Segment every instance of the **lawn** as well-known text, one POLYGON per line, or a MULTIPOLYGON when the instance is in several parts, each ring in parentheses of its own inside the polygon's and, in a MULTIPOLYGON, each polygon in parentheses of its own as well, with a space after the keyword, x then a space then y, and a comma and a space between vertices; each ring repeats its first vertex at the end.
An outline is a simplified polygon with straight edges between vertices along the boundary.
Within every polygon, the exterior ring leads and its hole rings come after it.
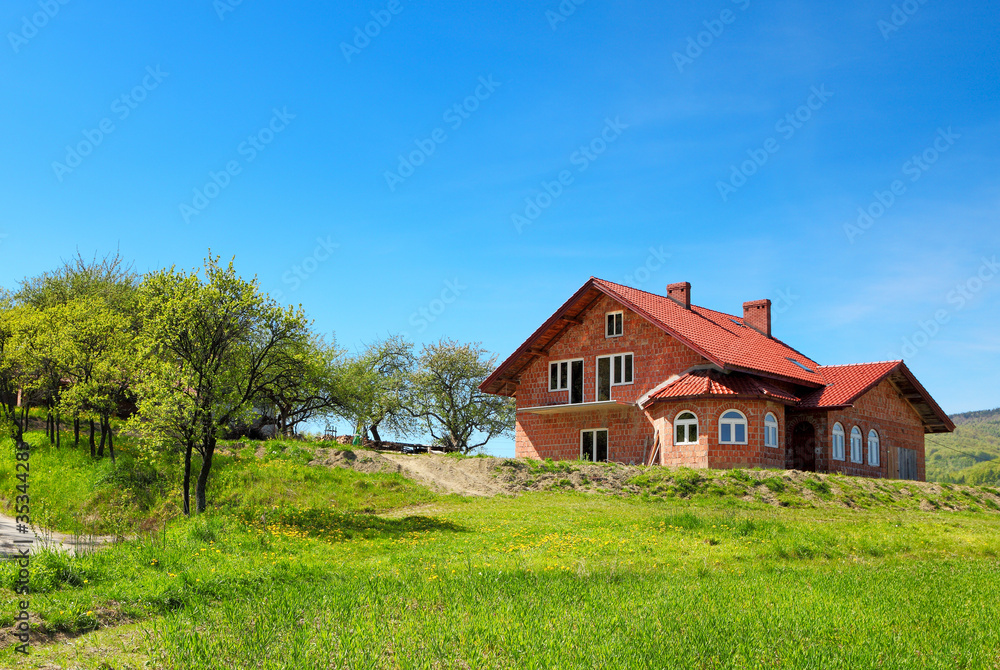
MULTIPOLYGON (((81 636, 35 646, 28 660, 0 651, 0 667, 165 668, 566 668, 589 667, 680 668, 1000 668, 1000 515, 995 512, 925 512, 892 508, 842 509, 783 508, 717 496, 659 498, 556 491, 474 499, 440 496, 397 476, 311 468, 290 446, 256 456, 249 445, 220 465, 212 513, 193 520, 174 520, 162 531, 76 559, 47 555, 35 558, 32 606, 40 629, 81 636)), ((13 611, 12 571, 2 566, 3 614, 13 611)), ((62 457, 40 444, 36 456, 58 472, 62 457)), ((165 511, 170 490, 150 505, 151 514, 165 511)))

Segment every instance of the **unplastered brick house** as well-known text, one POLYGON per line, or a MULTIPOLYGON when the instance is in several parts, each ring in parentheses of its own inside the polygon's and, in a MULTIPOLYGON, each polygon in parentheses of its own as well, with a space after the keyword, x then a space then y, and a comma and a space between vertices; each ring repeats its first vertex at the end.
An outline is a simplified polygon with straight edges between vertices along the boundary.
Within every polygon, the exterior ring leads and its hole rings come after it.
POLYGON ((692 305, 690 283, 671 284, 661 296, 592 277, 481 384, 483 392, 516 397, 516 456, 531 458, 576 459, 713 468, 751 467, 784 468, 875 477, 925 480, 924 433, 951 432, 955 426, 902 361, 823 366, 772 336, 770 300, 744 302, 742 315, 731 315, 692 305))

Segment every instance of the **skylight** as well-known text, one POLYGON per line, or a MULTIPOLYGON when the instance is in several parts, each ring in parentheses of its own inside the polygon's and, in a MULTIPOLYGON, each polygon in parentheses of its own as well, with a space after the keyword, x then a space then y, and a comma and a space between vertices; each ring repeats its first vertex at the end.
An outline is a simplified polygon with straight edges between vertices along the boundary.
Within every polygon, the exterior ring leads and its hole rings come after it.
POLYGON ((810 373, 814 373, 815 372, 802 363, 790 357, 786 357, 786 359, 804 370, 810 373))

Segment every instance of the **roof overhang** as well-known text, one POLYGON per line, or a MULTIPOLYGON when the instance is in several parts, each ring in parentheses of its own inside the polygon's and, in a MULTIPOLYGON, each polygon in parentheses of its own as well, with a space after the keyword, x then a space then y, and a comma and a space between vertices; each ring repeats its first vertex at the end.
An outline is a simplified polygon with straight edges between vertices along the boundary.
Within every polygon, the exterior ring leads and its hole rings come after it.
POLYGON ((579 403, 571 403, 556 405, 539 406, 526 408, 521 408, 517 410, 517 414, 531 414, 540 415, 574 413, 588 411, 614 409, 620 409, 637 406, 633 403, 617 401, 599 401, 601 402, 579 403))

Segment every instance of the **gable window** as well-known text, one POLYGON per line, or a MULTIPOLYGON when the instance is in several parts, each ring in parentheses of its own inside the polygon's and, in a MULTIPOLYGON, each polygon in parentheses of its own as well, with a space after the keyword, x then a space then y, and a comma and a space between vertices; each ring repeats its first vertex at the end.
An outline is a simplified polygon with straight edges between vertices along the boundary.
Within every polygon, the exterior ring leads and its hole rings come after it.
POLYGON ((619 337, 623 335, 623 311, 606 313, 606 338, 619 337))
POLYGON ((597 401, 606 401, 610 400, 612 386, 629 385, 633 383, 634 376, 633 361, 633 353, 597 357, 597 386, 596 397, 597 401))
POLYGON ((581 430, 581 460, 597 462, 606 462, 608 459, 608 429, 581 430))
POLYGON ((779 447, 778 440, 778 422, 774 414, 768 413, 765 418, 765 446, 775 448, 779 447))
POLYGON ((577 360, 555 361, 549 363, 549 384, 548 391, 553 392, 568 392, 570 404, 583 403, 583 377, 584 359, 577 360))
POLYGON ((855 425, 852 429, 850 441, 851 445, 851 462, 856 463, 863 463, 863 438, 861 429, 855 425))
POLYGON ((719 441, 723 444, 747 444, 747 419, 742 413, 736 410, 731 410, 724 413, 720 419, 719 426, 719 441))
POLYGON ((870 465, 876 466, 880 465, 880 438, 876 430, 870 430, 868 437, 868 460, 870 465))
POLYGON ((695 414, 689 411, 684 411, 678 415, 674 421, 674 445, 698 444, 698 420, 695 414))
POLYGON ((832 459, 841 461, 845 460, 845 432, 841 424, 839 422, 834 425, 832 433, 832 459))

